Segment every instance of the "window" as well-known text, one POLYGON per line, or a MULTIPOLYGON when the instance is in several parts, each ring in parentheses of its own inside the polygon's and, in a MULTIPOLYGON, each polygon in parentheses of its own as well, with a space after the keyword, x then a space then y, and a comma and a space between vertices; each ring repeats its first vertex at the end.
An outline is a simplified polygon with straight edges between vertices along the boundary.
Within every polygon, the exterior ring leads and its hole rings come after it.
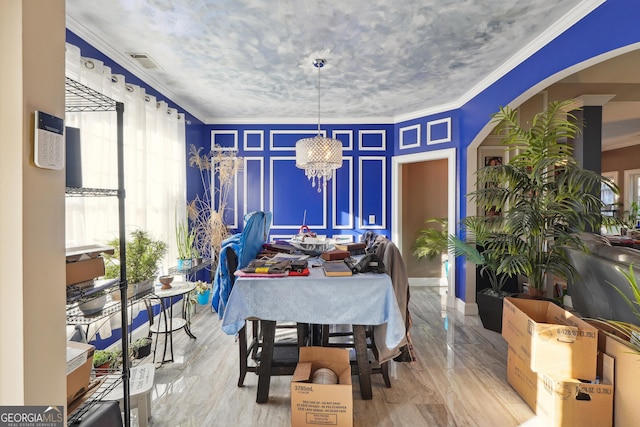
POLYGON ((624 170, 624 192, 623 196, 624 206, 624 210, 628 210, 631 204, 634 202, 639 205, 640 201, 640 169, 635 169, 631 170, 624 170))

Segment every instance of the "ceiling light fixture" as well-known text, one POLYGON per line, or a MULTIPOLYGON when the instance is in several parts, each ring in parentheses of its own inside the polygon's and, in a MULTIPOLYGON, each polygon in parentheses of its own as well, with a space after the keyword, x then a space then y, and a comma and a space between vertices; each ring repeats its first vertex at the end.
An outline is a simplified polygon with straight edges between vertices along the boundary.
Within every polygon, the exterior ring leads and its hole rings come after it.
POLYGON ((296 167, 305 170, 305 174, 308 179, 312 181, 312 186, 316 188, 316 177, 317 179, 317 191, 321 192, 333 175, 333 171, 342 166, 342 144, 339 140, 322 136, 320 128, 320 70, 326 63, 325 59, 315 59, 313 64, 318 70, 318 135, 312 138, 304 138, 296 142, 296 167))

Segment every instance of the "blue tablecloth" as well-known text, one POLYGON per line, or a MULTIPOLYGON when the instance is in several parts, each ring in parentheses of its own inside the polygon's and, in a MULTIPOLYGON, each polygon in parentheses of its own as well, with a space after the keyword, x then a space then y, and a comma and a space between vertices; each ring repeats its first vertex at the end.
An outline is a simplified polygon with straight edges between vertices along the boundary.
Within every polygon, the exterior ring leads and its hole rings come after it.
POLYGON ((250 277, 239 278, 232 289, 223 318, 222 328, 225 333, 233 335, 239 331, 247 318, 258 318, 263 320, 284 321, 319 324, 386 325, 385 345, 389 348, 395 348, 401 343, 405 335, 405 325, 395 297, 390 277, 386 274, 367 273, 344 277, 325 277, 322 268, 310 268, 311 274, 305 277, 266 278, 250 277))

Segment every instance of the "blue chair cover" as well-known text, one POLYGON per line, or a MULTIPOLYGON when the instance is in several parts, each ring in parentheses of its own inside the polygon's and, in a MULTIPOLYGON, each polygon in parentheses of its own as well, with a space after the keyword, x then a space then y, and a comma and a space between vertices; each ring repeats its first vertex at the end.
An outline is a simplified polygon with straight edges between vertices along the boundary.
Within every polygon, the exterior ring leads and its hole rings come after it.
POLYGON ((235 254, 238 260, 238 264, 237 268, 242 268, 248 265, 251 260, 255 259, 257 255, 266 241, 270 228, 273 213, 260 211, 255 211, 247 214, 244 216, 245 225, 242 232, 236 234, 223 241, 219 256, 219 260, 214 279, 213 287, 212 308, 218 313, 218 317, 222 319, 224 312, 234 281, 233 271, 229 271, 227 255, 227 249, 230 248, 235 254))

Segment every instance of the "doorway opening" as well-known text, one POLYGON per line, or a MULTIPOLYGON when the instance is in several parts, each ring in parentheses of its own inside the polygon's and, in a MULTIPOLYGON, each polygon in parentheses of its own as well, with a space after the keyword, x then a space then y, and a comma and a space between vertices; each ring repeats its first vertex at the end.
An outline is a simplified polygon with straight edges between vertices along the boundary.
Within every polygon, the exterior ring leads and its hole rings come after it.
MULTIPOLYGON (((420 271, 420 266, 413 255, 411 248, 418 229, 424 227, 424 220, 433 217, 445 217, 448 221, 448 234, 455 234, 456 214, 455 190, 456 186, 456 148, 445 149, 392 157, 392 239, 401 251, 407 267, 410 279, 428 279, 428 277, 411 277, 420 271)), ((446 278, 447 296, 447 306, 456 307, 455 284, 455 256, 448 254, 448 274, 446 278)), ((429 280, 424 280, 425 284, 437 284, 429 280)), ((433 271, 434 265, 424 267, 433 271)))

